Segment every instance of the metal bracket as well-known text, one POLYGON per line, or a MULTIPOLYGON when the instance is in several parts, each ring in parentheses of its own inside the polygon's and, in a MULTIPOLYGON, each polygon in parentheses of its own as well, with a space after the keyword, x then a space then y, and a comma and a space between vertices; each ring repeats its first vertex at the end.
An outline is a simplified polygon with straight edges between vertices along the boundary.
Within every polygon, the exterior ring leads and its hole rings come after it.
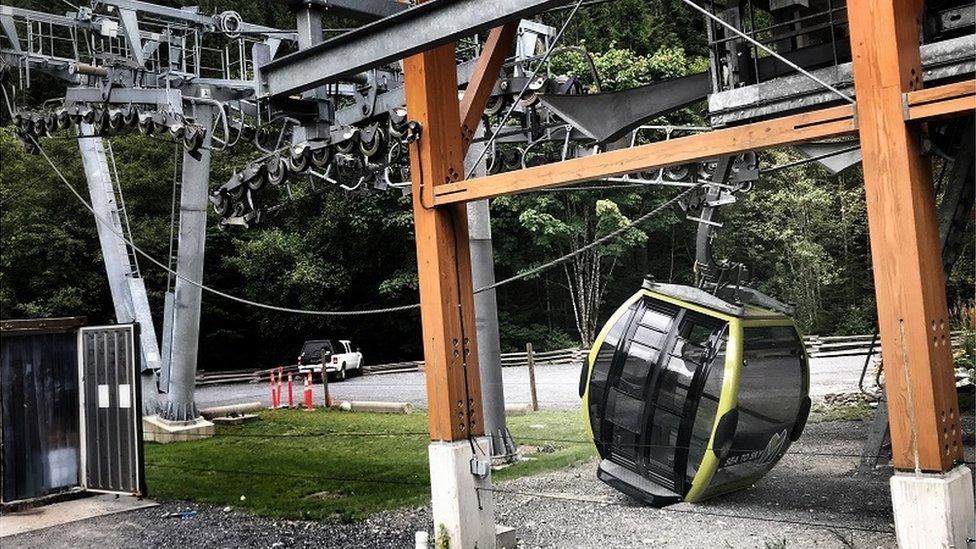
POLYGON ((477 457, 472 457, 469 463, 471 474, 482 479, 486 478, 490 475, 491 465, 490 460, 486 459, 480 459, 477 457))

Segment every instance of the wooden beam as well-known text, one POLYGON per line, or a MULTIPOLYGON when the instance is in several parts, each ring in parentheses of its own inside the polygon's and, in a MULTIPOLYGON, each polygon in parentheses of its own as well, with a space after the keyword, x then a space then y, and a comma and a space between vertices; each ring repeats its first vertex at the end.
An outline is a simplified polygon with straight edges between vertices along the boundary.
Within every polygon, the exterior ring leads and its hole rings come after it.
POLYGON ((944 90, 918 94, 922 86, 919 44, 919 23, 923 4, 921 0, 853 0, 847 5, 852 48, 854 77, 876 297, 884 366, 894 464, 897 469, 945 472, 962 458, 961 428, 953 374, 948 317, 930 162, 920 154, 920 126, 905 123, 903 92, 911 98, 943 96, 944 90))
POLYGON ((905 120, 920 120, 957 115, 965 113, 973 113, 976 108, 976 79, 955 83, 932 88, 911 91, 904 94, 905 114, 905 120))
POLYGON ((852 106, 841 106, 683 137, 525 169, 441 185, 434 190, 434 203, 439 206, 620 175, 634 172, 792 144, 815 139, 851 134, 856 131, 852 106))
POLYGON ((438 187, 463 177, 463 155, 458 130, 460 126, 454 44, 449 44, 407 58, 404 63, 406 107, 412 119, 422 124, 421 138, 410 145, 410 164, 413 181, 413 201, 430 433, 431 440, 456 441, 483 434, 481 399, 466 211, 464 204, 439 209, 433 208, 433 191, 438 187))
POLYGON ((466 150, 476 132, 486 105, 490 97, 518 28, 518 22, 511 22, 491 30, 460 103, 461 135, 464 150, 466 150))
MULTIPOLYGON (((439 206, 609 177, 751 151, 785 146, 806 141, 856 133, 856 123, 851 106, 842 106, 813 111, 615 151, 439 186, 434 193, 434 204, 439 206)), ((907 93, 905 99, 906 118, 915 121, 962 114, 972 111, 976 105, 976 95, 971 93, 976 81, 966 81, 907 93)))

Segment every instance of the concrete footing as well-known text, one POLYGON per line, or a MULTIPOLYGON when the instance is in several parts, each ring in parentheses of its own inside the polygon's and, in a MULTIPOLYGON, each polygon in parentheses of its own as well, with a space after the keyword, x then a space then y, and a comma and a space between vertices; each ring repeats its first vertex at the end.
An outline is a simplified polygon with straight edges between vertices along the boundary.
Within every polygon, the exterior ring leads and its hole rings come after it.
POLYGON ((251 402, 245 403, 205 408, 199 410, 202 417, 209 420, 218 417, 228 416, 234 414, 244 414, 263 410, 264 406, 259 402, 251 402))
POLYGON ((969 539, 976 537, 976 516, 974 510, 974 493, 972 472, 964 465, 960 465, 948 472, 939 474, 896 472, 890 482, 896 534, 899 547, 903 549, 966 548, 969 539))
MULTIPOLYGON (((486 477, 480 477, 472 474, 471 458, 475 457, 470 441, 438 442, 429 444, 429 463, 431 479, 433 530, 436 547, 493 549, 496 544, 496 533, 494 519, 494 499, 491 490, 490 467, 485 467, 486 477)), ((488 438, 482 437, 475 442, 482 448, 488 449, 488 438)), ((482 455, 478 455, 482 459, 488 459, 482 455)))
POLYGON ((496 525, 496 540, 495 549, 515 549, 517 545, 517 538, 515 529, 511 527, 500 525, 496 525))
POLYGON ((188 421, 170 421, 154 415, 143 418, 143 440, 148 442, 167 443, 183 441, 199 440, 213 436, 215 431, 214 424, 201 417, 188 421))
POLYGON ((534 412, 531 404, 506 404, 505 408, 505 412, 506 416, 518 416, 527 415, 534 412))
POLYGON ((339 409, 344 411, 361 412, 401 414, 409 414, 413 412, 413 407, 410 403, 390 402, 358 401, 344 401, 339 405, 339 409))

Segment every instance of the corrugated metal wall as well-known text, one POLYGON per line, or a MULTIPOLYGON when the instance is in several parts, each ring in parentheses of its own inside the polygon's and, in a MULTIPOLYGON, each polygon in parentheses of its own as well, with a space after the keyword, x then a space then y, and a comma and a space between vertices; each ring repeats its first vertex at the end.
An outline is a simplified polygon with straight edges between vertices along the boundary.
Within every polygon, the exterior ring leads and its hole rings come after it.
POLYGON ((24 331, 0 331, 0 399, 2 446, 2 486, 0 490, 0 501, 7 502, 41 496, 77 486, 79 482, 79 409, 77 338, 75 329, 59 333, 35 333, 24 331))

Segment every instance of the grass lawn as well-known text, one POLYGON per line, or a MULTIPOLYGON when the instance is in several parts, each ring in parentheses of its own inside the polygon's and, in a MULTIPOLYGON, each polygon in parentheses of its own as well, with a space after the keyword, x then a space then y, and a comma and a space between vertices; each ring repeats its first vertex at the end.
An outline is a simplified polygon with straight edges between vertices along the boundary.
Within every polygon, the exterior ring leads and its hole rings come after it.
MULTIPOLYGON (((427 414, 394 415, 316 411, 312 413, 285 410, 261 412, 259 420, 240 426, 219 426, 215 438, 164 445, 148 443, 144 446, 149 497, 164 499, 187 499, 210 504, 238 507, 257 514, 287 518, 355 520, 375 511, 429 502, 427 414)), ((576 441, 587 440, 579 411, 569 412, 543 412, 508 418, 509 428, 520 445, 548 447, 520 462, 493 473, 493 479, 501 480, 559 468, 595 457, 593 445, 576 441)))

